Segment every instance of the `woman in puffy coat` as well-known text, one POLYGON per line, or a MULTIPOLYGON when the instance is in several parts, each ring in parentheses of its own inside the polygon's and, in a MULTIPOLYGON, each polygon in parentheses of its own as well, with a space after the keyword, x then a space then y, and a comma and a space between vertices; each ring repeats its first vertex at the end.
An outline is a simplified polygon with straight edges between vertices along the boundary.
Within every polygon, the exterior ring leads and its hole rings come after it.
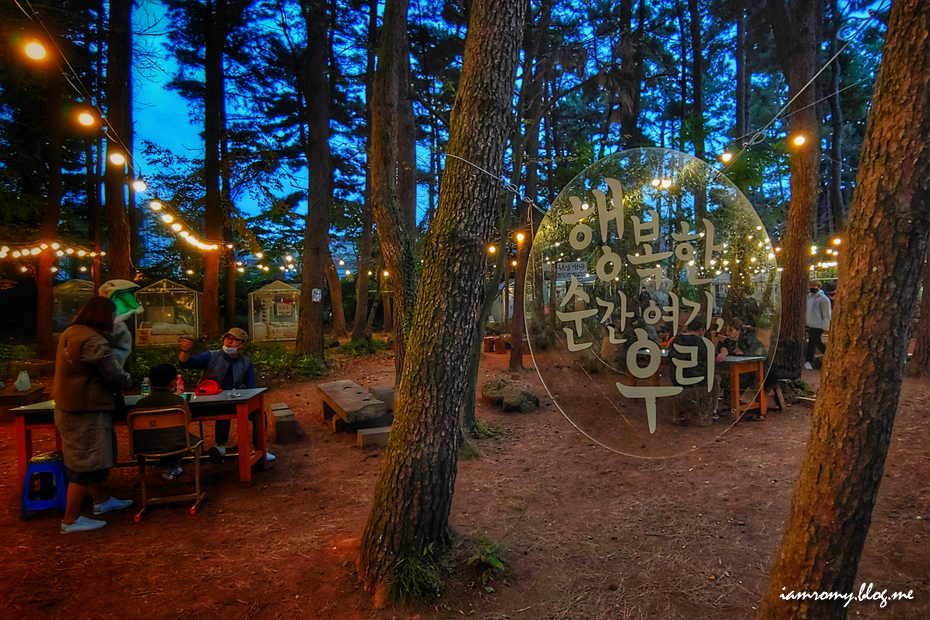
POLYGON ((93 515, 97 516, 132 505, 132 500, 122 500, 109 496, 104 485, 111 467, 115 466, 115 446, 112 421, 116 392, 131 388, 131 377, 119 365, 104 336, 113 330, 116 306, 110 299, 98 296, 90 299, 59 339, 52 396, 56 401, 54 414, 55 422, 62 439, 64 461, 69 482, 65 513, 60 529, 63 534, 94 530, 106 526, 106 521, 81 516, 80 511, 85 496, 89 494, 94 501, 93 515))

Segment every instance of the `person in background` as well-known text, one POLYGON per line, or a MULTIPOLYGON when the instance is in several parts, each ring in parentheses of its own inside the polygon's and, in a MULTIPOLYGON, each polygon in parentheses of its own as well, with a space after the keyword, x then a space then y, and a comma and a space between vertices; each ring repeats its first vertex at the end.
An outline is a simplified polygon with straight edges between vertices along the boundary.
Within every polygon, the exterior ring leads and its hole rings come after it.
MULTIPOLYGON (((186 400, 175 392, 177 385, 177 370, 172 364, 160 364, 151 368, 148 375, 151 383, 152 393, 136 402, 135 408, 151 408, 178 407, 190 413, 186 400)), ((135 431, 133 441, 136 451, 144 453, 162 453, 185 449, 188 444, 185 436, 186 428, 172 428, 135 431)), ((167 480, 174 481, 184 472, 181 466, 183 454, 178 454, 164 459, 165 470, 161 476, 167 480)), ((198 442, 200 438, 188 432, 191 444, 198 442)))
MULTIPOLYGON (((719 375, 714 374, 711 392, 707 390, 706 385, 708 370, 707 351, 703 336, 706 330, 706 320, 704 316, 698 315, 688 323, 687 327, 675 337, 669 351, 669 355, 672 360, 671 380, 673 384, 682 386, 684 390, 680 397, 679 421, 683 424, 692 424, 698 426, 709 426, 719 417, 718 408, 721 381, 719 375), (678 379, 679 372, 684 379, 702 378, 698 383, 683 383, 678 379), (692 347, 698 349, 695 358, 687 351, 682 351, 679 347, 692 347), (688 365, 679 370, 673 360, 680 360, 689 364, 696 362, 694 366, 688 365)), ((715 357, 715 362, 719 363, 726 354, 718 353, 715 357)))
POLYGON ((738 318, 733 318, 722 330, 723 339, 718 342, 717 348, 718 356, 722 356, 720 360, 729 355, 737 356, 744 355, 739 345, 739 339, 743 326, 742 321, 738 318))
POLYGON ((107 521, 83 517, 80 512, 85 496, 90 495, 94 501, 93 514, 97 516, 132 505, 132 499, 122 500, 110 496, 104 485, 116 456, 112 416, 115 405, 114 393, 133 387, 131 378, 118 362, 105 337, 114 330, 116 305, 106 297, 95 296, 88 301, 68 328, 62 334, 58 344, 52 396, 55 401, 54 419, 62 441, 63 457, 69 482, 65 512, 60 528, 62 534, 95 530, 105 526, 107 521))
POLYGON ((821 339, 822 335, 829 330, 832 314, 832 305, 829 299, 822 289, 821 281, 810 281, 809 292, 807 299, 806 323, 809 336, 806 352, 806 361, 804 367, 808 370, 813 370, 813 363, 815 355, 818 349, 822 352, 826 352, 826 347, 821 339))
MULTIPOLYGON (((179 361, 181 367, 202 369, 201 381, 211 379, 217 382, 222 390, 255 388, 255 377, 254 368, 250 360, 240 353, 248 338, 248 334, 240 328, 233 328, 224 333, 222 349, 211 351, 192 357, 190 353, 194 343, 186 338, 181 339, 180 346, 179 361)), ((211 458, 216 461, 221 461, 225 457, 230 428, 230 420, 218 420, 215 424, 215 445, 209 452, 211 458)), ((254 412, 252 416, 253 430, 253 446, 255 433, 254 426, 259 423, 259 419, 254 412)), ((266 450, 266 461, 273 461, 276 457, 266 450)), ((256 412, 262 417, 264 412, 256 412)))

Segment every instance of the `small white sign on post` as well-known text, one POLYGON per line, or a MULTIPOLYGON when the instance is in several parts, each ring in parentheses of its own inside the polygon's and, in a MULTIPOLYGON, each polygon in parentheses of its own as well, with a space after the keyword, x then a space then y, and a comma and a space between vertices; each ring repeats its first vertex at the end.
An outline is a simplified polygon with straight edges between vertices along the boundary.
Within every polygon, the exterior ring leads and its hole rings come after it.
POLYGON ((586 263, 579 261, 574 262, 557 262, 556 281, 569 281, 573 277, 580 279, 585 277, 588 272, 586 263))
POLYGON ((313 289, 312 290, 312 302, 320 302, 322 298, 321 289, 315 288, 313 289))

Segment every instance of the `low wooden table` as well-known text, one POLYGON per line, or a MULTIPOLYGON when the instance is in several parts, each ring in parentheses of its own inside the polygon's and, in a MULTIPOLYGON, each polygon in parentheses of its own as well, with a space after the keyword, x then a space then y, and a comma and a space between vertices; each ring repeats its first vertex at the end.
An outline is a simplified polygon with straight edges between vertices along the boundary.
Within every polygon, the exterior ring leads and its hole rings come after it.
POLYGON ((731 408, 738 419, 747 410, 758 408, 760 419, 764 418, 767 412, 767 396, 763 388, 764 374, 763 362, 767 358, 759 356, 727 356, 722 360, 722 364, 727 366, 729 382, 731 408), (741 402, 740 376, 745 373, 755 373, 753 388, 758 391, 753 401, 745 404, 741 402))
MULTIPOLYGON (((239 396, 231 399, 228 391, 208 396, 192 396, 188 402, 194 422, 212 421, 226 419, 236 421, 239 446, 239 464, 240 486, 247 487, 251 485, 251 466, 257 464, 263 470, 266 460, 266 439, 264 419, 263 394, 267 388, 238 389, 239 396), (254 426, 257 444, 251 452, 248 448, 252 442, 252 434, 249 430, 249 414, 258 412, 254 426)), ((50 430, 55 432, 57 450, 61 450, 61 440, 54 422, 55 401, 51 400, 12 409, 16 417, 15 430, 19 479, 21 486, 25 477, 28 461, 32 454, 32 430, 50 430)), ((141 397, 137 395, 125 396, 126 405, 131 408, 141 397)), ((125 419, 114 419, 113 426, 125 426, 125 419)), ((118 466, 137 466, 136 461, 118 463, 118 466)))

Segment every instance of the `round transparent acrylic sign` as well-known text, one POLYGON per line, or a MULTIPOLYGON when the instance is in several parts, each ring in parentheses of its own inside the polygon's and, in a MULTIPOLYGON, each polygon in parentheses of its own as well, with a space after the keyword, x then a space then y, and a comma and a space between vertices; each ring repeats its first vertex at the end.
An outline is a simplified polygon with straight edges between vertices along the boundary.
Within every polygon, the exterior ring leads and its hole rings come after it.
POLYGON ((547 391, 565 416, 589 438, 619 453, 646 458, 676 456, 713 441, 741 417, 759 416, 764 406, 763 377, 772 361, 778 336, 780 297, 776 251, 750 201, 725 176, 702 160, 677 151, 647 147, 613 154, 584 170, 560 193, 540 225, 532 246, 526 280, 526 317, 528 338, 534 363, 547 391))

